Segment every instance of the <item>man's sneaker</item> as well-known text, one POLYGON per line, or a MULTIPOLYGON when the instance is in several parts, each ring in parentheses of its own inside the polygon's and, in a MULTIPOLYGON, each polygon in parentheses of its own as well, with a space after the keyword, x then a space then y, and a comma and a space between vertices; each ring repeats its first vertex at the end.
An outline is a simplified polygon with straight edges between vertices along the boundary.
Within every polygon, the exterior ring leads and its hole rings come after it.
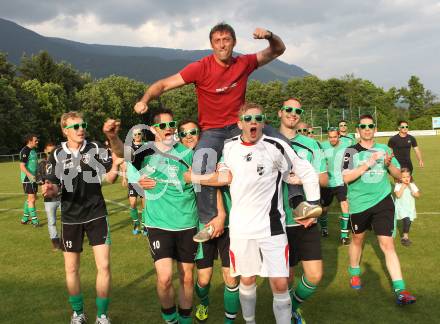
POLYGON ((111 324, 109 317, 105 316, 107 315, 102 314, 101 316, 96 318, 96 320, 95 324, 111 324))
POLYGON ((409 247, 412 243, 412 241, 406 238, 402 238, 401 240, 401 244, 404 246, 409 247))
POLYGON ((214 228, 211 224, 210 226, 205 227, 201 230, 195 235, 193 236, 193 240, 196 242, 201 243, 205 242, 211 239, 211 236, 214 230, 214 228))
POLYGON ((135 224, 133 228, 132 233, 134 235, 138 235, 140 232, 140 228, 139 224, 135 224))
POLYGON ((408 291, 404 290, 396 294, 397 300, 396 298, 396 303, 399 305, 405 305, 412 304, 416 302, 416 297, 411 295, 408 291))
POLYGON ((71 317, 71 321, 70 324, 80 324, 87 323, 87 316, 84 314, 86 313, 78 314, 75 312, 74 311, 71 317))
POLYGON ((200 304, 196 306, 196 309, 195 316, 198 322, 205 322, 208 318, 208 306, 207 306, 200 304))
POLYGON ((359 276, 352 276, 350 280, 350 284, 351 288, 356 289, 360 289, 362 288, 361 279, 359 276))
POLYGON ((313 205, 305 201, 303 201, 294 209, 295 219, 296 220, 302 220, 310 218, 317 218, 322 215, 322 210, 321 206, 317 205, 313 205))
POLYGON ((146 226, 143 226, 142 229, 142 235, 144 236, 148 236, 148 230, 146 226))
POLYGON ((300 309, 296 309, 296 311, 293 311, 292 314, 292 323, 295 324, 304 324, 306 323, 304 318, 303 317, 300 309))
POLYGON ((341 245, 346 246, 348 246, 350 243, 350 238, 346 237, 342 238, 340 238, 341 245))
POLYGON ((326 228, 322 228, 321 231, 321 236, 323 237, 327 237, 329 236, 328 229, 326 228))
POLYGON ((21 224, 25 225, 29 223, 30 222, 29 217, 25 216, 23 216, 21 220, 21 224))

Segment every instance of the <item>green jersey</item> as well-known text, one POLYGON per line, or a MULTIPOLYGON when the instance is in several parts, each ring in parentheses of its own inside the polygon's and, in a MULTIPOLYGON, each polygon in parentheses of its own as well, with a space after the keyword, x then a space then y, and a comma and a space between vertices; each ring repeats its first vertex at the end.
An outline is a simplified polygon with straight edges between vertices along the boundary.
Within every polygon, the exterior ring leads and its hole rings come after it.
POLYGON ((341 135, 339 138, 340 142, 344 144, 348 147, 349 146, 355 145, 357 141, 353 134, 349 134, 345 135, 341 135))
POLYGON ((192 184, 185 183, 183 174, 188 170, 192 163, 193 151, 178 142, 168 152, 161 152, 156 149, 150 149, 143 151, 144 157, 140 174, 156 180, 156 185, 153 189, 145 190, 145 197, 147 202, 145 208, 145 218, 147 226, 157 228, 174 231, 197 227, 198 218, 196 204, 196 197, 192 184))
POLYGON ((341 170, 344 153, 346 148, 351 146, 339 140, 339 144, 335 146, 332 146, 329 141, 326 141, 321 144, 327 164, 328 178, 329 178, 328 187, 333 188, 338 186, 342 186, 344 184, 341 170))
MULTIPOLYGON (((19 158, 20 162, 25 164, 26 169, 34 176, 36 176, 38 167, 38 157, 35 149, 30 149, 27 145, 20 151, 19 158)), ((32 182, 28 178, 26 174, 22 170, 20 173, 21 182, 23 183, 27 183, 32 182)))
MULTIPOLYGON (((299 157, 308 161, 311 163, 317 173, 322 173, 327 171, 326 161, 321 147, 319 143, 315 140, 306 136, 297 133, 294 138, 290 139, 291 145, 295 152, 299 157)), ((288 199, 288 188, 286 183, 283 183, 283 202, 284 210, 286 214, 286 226, 292 226, 296 224, 294 219, 292 210, 289 206, 288 199)))
MULTIPOLYGON (((370 168, 361 176, 352 182, 348 184, 348 197, 350 213, 359 213, 368 209, 376 205, 391 193, 391 184, 389 179, 386 165, 384 163, 385 154, 391 155, 392 151, 387 145, 383 144, 375 143, 371 149, 364 148, 359 143, 346 149, 344 153, 342 171, 355 169, 361 165, 366 163, 373 153, 378 152, 382 152, 383 156, 377 160, 375 165, 370 168)), ((400 168, 400 163, 393 157, 392 162, 396 167, 400 168)))

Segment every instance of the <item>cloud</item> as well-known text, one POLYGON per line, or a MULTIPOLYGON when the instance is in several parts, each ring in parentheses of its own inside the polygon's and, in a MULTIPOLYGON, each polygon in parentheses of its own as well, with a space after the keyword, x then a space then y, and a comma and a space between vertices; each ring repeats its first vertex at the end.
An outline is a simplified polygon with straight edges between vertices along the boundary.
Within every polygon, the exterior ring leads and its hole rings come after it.
POLYGON ((281 60, 298 65, 310 72, 324 78, 341 76, 348 73, 370 80, 385 87, 405 85, 411 74, 419 75, 427 87, 440 94, 440 70, 435 53, 440 53, 440 25, 438 19, 440 4, 439 0, 380 0, 362 1, 342 0, 332 1, 320 0, 308 1, 304 0, 240 1, 225 0, 218 2, 187 0, 175 1, 127 0, 122 2, 114 0, 77 1, 56 0, 30 1, 26 0, 0 2, 1 15, 47 36, 61 37, 84 42, 136 46, 154 46, 193 49, 209 48, 208 32, 215 23, 225 20, 234 26, 238 38, 237 51, 244 52, 258 51, 266 46, 266 42, 252 40, 252 31, 256 26, 266 27, 282 37, 288 47, 281 60))

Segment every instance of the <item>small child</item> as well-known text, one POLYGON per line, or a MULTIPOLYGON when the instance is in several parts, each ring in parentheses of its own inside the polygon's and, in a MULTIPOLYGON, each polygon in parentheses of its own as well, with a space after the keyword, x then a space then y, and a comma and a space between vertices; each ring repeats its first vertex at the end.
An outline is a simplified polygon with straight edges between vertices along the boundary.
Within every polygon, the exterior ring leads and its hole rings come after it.
POLYGON ((419 190, 412 180, 412 177, 409 169, 405 168, 401 168, 401 179, 399 183, 396 183, 394 191, 396 196, 395 207, 396 207, 397 217, 398 220, 402 220, 403 226, 403 236, 401 240, 401 244, 408 247, 412 243, 409 239, 409 232, 410 226, 416 217, 415 198, 419 198, 420 194, 419 190))

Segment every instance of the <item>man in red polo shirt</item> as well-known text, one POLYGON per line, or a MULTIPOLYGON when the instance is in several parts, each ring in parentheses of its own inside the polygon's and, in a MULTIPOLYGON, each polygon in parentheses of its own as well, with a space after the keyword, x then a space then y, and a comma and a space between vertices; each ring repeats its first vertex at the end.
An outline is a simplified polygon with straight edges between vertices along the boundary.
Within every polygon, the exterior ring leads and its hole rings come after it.
MULTIPOLYGON (((255 69, 268 63, 285 52, 285 45, 279 37, 268 30, 260 28, 255 29, 253 35, 254 39, 266 39, 269 43, 268 47, 256 53, 236 57, 232 56, 236 41, 235 32, 231 26, 225 23, 219 23, 211 29, 209 36, 213 54, 210 55, 188 65, 178 73, 156 82, 151 85, 134 108, 137 113, 142 114, 147 112, 149 102, 158 97, 164 92, 191 83, 195 84, 198 101, 198 117, 202 132, 201 138, 196 148, 193 163, 193 172, 199 174, 209 174, 215 172, 217 162, 222 152, 225 140, 238 135, 240 131, 237 125, 239 107, 244 103, 247 81, 249 76, 255 69)), ((216 195, 216 189, 212 187, 201 186, 197 194, 197 203, 200 222, 207 225, 206 231, 202 231, 195 237, 195 241, 205 241, 211 237, 218 237, 223 231, 222 219, 217 218, 216 195)), ((265 127, 265 133, 270 136, 282 137, 277 131, 270 127, 265 127)))

